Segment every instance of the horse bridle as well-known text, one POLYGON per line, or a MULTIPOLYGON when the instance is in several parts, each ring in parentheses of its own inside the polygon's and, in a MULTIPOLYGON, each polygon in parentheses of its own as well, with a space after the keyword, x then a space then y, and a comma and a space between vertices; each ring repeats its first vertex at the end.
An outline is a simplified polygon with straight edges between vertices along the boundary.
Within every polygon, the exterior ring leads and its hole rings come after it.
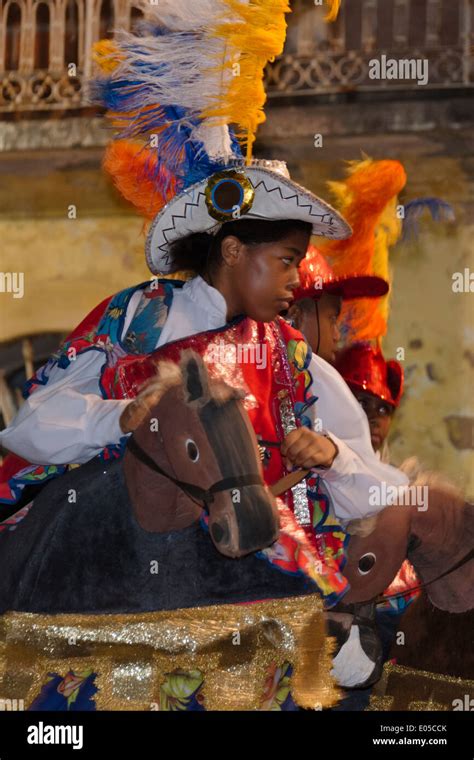
POLYGON ((385 596, 383 594, 376 603, 378 605, 383 603, 388 600, 404 597, 416 591, 422 590, 434 583, 445 577, 469 562, 474 558, 474 547, 468 553, 450 568, 431 580, 410 588, 405 591, 385 596))
POLYGON ((264 485, 261 476, 257 473, 252 473, 224 478, 215 482, 209 489, 204 489, 198 486, 176 478, 161 468, 144 450, 132 436, 127 444, 127 449, 140 461, 150 469, 158 473, 166 478, 178 487, 195 502, 204 502, 199 505, 203 508, 214 501, 215 494, 224 491, 237 489, 241 487, 252 485, 264 485))

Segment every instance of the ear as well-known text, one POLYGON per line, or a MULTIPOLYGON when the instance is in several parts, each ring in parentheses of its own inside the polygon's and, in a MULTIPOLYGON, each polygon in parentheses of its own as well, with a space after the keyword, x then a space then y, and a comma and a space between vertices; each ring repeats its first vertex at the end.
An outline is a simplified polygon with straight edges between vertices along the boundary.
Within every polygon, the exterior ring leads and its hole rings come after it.
POLYGON ((206 367, 200 355, 189 349, 182 352, 180 364, 183 380, 183 385, 185 400, 186 404, 196 403, 202 406, 210 400, 209 379, 206 367))
POLYGON ((291 305, 285 317, 292 322, 293 326, 297 329, 301 331, 302 323, 302 310, 299 304, 297 303, 291 305))
POLYGON ((244 248, 243 244, 235 235, 228 235, 221 241, 221 256, 226 265, 233 267, 239 262, 242 256, 244 248))

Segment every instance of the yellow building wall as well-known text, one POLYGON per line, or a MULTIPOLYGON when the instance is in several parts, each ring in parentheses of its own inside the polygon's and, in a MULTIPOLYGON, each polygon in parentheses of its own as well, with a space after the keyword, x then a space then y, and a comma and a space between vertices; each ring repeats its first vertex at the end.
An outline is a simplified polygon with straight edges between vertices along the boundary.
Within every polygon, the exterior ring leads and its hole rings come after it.
POLYGON ((1 314, 0 325, 0 341, 43 332, 68 332, 80 322, 95 305, 108 296, 124 288, 147 279, 151 276, 145 263, 142 221, 132 216, 118 217, 107 216, 82 219, 35 218, 10 221, 0 219, 0 239, 2 243, 2 272, 24 272, 24 298, 14 298, 11 293, 0 293, 1 314))
POLYGON ((386 357, 396 356, 398 347, 404 347, 405 393, 395 417, 391 434, 391 454, 398 463, 414 453, 425 463, 446 473, 467 490, 471 498, 474 494, 474 292, 453 293, 453 273, 474 272, 474 225, 457 225, 453 228, 429 223, 416 242, 400 244, 393 255, 394 282, 389 330, 382 346, 386 357))

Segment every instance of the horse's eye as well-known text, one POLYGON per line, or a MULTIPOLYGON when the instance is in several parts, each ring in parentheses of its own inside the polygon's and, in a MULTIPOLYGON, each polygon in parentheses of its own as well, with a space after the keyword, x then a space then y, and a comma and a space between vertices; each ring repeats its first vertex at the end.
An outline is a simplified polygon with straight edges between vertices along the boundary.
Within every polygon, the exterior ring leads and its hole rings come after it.
POLYGON ((191 439, 187 439, 186 444, 186 448, 188 456, 191 460, 191 461, 196 462, 199 458, 199 450, 195 442, 191 439))
POLYGON ((360 557, 358 564, 358 567, 360 574, 364 575, 370 572, 374 566, 376 562, 376 557, 373 553, 369 552, 360 557))

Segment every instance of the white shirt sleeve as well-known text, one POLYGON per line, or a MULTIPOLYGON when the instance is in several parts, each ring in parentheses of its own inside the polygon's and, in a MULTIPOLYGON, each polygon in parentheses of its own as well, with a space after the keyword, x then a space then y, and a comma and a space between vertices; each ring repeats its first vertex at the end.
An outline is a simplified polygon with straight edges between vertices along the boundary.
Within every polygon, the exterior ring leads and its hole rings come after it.
MULTIPOLYGON (((7 429, 0 433, 0 442, 7 449, 35 464, 48 464, 85 463, 99 453, 106 445, 118 443, 123 435, 119 423, 120 415, 131 400, 110 400, 102 398, 99 385, 102 367, 106 359, 104 351, 90 350, 81 354, 64 369, 53 367, 46 386, 37 386, 7 429)), ((158 347, 169 341, 225 325, 227 305, 222 294, 197 277, 175 293, 166 324, 157 343, 158 347)), ((126 334, 143 292, 139 290, 132 295, 127 308, 122 335, 126 334)))
POLYGON ((62 464, 87 462, 101 451, 107 444, 117 444, 123 435, 118 419, 130 400, 107 400, 102 398, 99 387, 99 380, 106 355, 101 351, 91 350, 81 354, 65 369, 56 366, 52 368, 46 385, 37 387, 25 401, 9 427, 0 433, 0 441, 5 448, 35 464, 62 464))
POLYGON ((311 409, 315 432, 326 432, 338 447, 339 451, 330 469, 313 468, 323 479, 332 501, 335 514, 341 520, 365 517, 382 509, 387 505, 382 501, 388 486, 402 487, 408 483, 406 476, 398 469, 380 461, 372 448, 367 417, 340 374, 328 363, 320 357, 313 355, 309 368, 314 380, 309 392, 317 396, 318 400, 311 409))

